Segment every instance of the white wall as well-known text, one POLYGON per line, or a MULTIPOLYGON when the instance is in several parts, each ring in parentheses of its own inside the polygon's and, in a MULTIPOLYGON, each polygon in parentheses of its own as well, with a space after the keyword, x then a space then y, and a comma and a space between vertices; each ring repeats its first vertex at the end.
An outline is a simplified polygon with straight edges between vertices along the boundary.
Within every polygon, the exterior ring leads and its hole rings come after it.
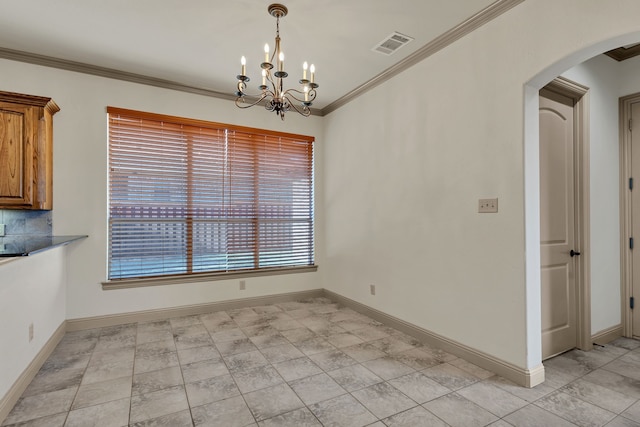
POLYGON ((0 341, 2 345, 0 352, 0 402, 10 388, 35 357, 55 331, 65 321, 66 275, 65 247, 59 247, 36 255, 0 263, 0 341), (34 326, 34 339, 29 343, 29 326, 32 322, 34 326))
POLYGON ((626 60, 620 63, 620 80, 618 96, 620 97, 634 94, 640 91, 640 56, 639 56, 626 60))
MULTIPOLYGON (((248 110, 239 110, 232 102, 207 97, 5 60, 0 60, 1 79, 0 90, 52 97, 62 110, 54 116, 54 200, 53 219, 54 235, 87 234, 89 238, 68 248, 68 275, 66 317, 71 319, 211 302, 247 297, 308 290, 321 287, 320 270, 315 273, 294 274, 246 279, 246 291, 239 291, 238 280, 232 280, 120 290, 102 291, 101 282, 106 280, 107 262, 107 129, 106 106, 112 106, 308 135, 316 136, 316 161, 321 161, 323 148, 322 119, 318 117, 301 118, 290 112, 283 123, 276 115, 258 107, 248 110)), ((322 199, 322 169, 318 168, 317 181, 316 218, 316 262, 322 266, 322 215, 324 211, 322 199)), ((229 87, 230 92, 234 89, 235 81, 230 76, 229 87)))
MULTIPOLYGON (((532 369, 540 364, 539 207, 537 133, 537 90, 562 72, 596 54, 625 43, 627 39, 640 40, 639 3, 623 0, 607 2, 542 0, 522 3, 483 27, 326 117, 325 135, 326 273, 324 287, 520 367, 532 369), (477 198, 499 197, 499 214, 477 214, 477 198), (377 284, 377 296, 369 295, 368 284, 377 284)), ((607 324, 608 319, 597 319, 596 324, 607 324)))

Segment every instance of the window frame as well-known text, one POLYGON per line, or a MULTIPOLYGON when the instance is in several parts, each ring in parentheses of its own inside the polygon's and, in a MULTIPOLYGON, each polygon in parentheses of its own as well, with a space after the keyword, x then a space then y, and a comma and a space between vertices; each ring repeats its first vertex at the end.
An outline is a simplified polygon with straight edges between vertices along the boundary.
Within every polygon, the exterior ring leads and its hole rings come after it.
MULTIPOLYGON (((186 127, 223 130, 227 132, 237 132, 258 137, 288 139, 310 144, 309 157, 310 171, 308 177, 310 184, 309 194, 310 212, 309 258, 311 264, 297 265, 291 265, 230 269, 212 270, 200 272, 192 271, 190 265, 184 273, 147 276, 142 271, 140 276, 111 278, 112 246, 112 205, 111 196, 112 192, 111 157, 110 153, 108 163, 109 167, 107 183, 108 187, 107 250, 107 280, 102 283, 103 289, 113 289, 219 280, 225 280, 236 278, 308 272, 312 272, 318 270, 315 261, 315 234, 314 159, 313 150, 315 138, 311 136, 280 132, 248 127, 166 115, 120 108, 107 106, 108 132, 108 141, 109 153, 112 149, 111 120, 112 115, 134 118, 138 120, 181 125, 186 127)), ((248 246, 253 246, 256 254, 260 253, 258 232, 253 239, 257 244, 248 246)), ((190 242, 193 238, 192 229, 185 233, 185 239, 190 242)), ((187 136, 187 151, 192 149, 192 140, 187 136)), ((254 221, 265 221, 256 211, 254 221)), ((185 167, 186 175, 192 175, 192 167, 185 167)), ((261 163, 253 162, 253 169, 257 171, 261 163)), ((187 224, 194 220, 188 215, 185 219, 187 224)), ((193 164, 190 159, 185 166, 193 164)), ((187 258, 192 259, 193 254, 189 254, 187 258)), ((190 192, 186 198, 193 197, 190 192)), ((191 252, 192 248, 188 246, 187 250, 191 252)), ((290 222, 294 224, 293 217, 290 222)), ((138 223, 144 224, 145 220, 138 223)), ((225 144, 229 143, 225 138, 225 144)), ((254 199, 259 196, 255 194, 254 199)), ((188 186, 192 185, 190 181, 188 186)))

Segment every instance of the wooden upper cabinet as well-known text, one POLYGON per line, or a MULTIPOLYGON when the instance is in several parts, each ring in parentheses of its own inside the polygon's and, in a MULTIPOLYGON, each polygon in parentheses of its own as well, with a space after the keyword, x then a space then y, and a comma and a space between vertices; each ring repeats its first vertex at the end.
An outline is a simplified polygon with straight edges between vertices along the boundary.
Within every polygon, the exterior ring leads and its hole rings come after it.
POLYGON ((55 102, 50 98, 12 93, 0 91, 0 209, 18 209, 51 210, 53 206, 52 190, 53 168, 53 115, 60 110, 55 102))

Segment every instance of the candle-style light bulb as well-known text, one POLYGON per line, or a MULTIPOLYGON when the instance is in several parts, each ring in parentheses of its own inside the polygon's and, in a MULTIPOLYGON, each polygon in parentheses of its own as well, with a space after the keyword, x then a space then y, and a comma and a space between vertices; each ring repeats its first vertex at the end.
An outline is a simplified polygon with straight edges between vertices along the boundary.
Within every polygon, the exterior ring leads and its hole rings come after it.
POLYGON ((280 52, 279 57, 279 71, 283 71, 284 67, 284 53, 282 52, 280 52))
POLYGON ((308 63, 305 61, 303 64, 303 80, 305 80, 307 79, 307 75, 308 63))
POLYGON ((246 59, 243 55, 241 58, 241 75, 245 76, 246 74, 246 59))
POLYGON ((266 70, 264 69, 262 69, 262 85, 265 86, 266 86, 266 70))
POLYGON ((311 83, 314 83, 315 72, 315 68, 314 64, 311 64, 310 68, 311 78, 311 83))
POLYGON ((264 47, 265 59, 264 63, 269 63, 269 45, 267 44, 266 43, 264 47))

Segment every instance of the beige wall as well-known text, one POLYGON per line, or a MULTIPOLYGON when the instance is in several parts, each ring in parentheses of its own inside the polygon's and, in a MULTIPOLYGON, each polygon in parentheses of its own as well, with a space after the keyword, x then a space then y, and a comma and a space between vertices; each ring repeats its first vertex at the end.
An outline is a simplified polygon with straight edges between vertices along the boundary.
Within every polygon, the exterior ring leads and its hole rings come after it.
POLYGON ((631 1, 566 1, 541 0, 524 2, 490 23, 326 117, 325 137, 326 268, 325 287, 519 367, 532 369, 540 364, 540 337, 537 121, 537 90, 561 72, 605 50, 640 38, 640 23, 633 17, 640 13, 640 3, 631 1), (499 214, 477 214, 477 199, 499 197, 499 214), (369 295, 369 283, 377 285, 377 296, 369 295))

